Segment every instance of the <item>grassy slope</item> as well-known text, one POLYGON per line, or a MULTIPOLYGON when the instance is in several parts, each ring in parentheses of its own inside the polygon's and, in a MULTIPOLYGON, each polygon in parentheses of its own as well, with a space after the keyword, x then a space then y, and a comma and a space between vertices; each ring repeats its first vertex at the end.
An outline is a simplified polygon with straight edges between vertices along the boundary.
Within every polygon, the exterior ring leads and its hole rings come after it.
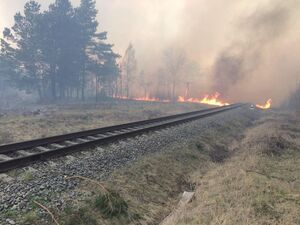
MULTIPOLYGON (((173 209, 184 190, 195 189, 196 197, 181 216, 178 221, 174 221, 174 225, 244 224, 259 225, 283 224, 293 225, 300 224, 300 135, 300 114, 282 113, 268 113, 245 133, 245 129, 250 123, 252 119, 245 115, 230 123, 225 126, 219 126, 217 122, 213 125, 218 129, 209 129, 187 147, 183 149, 177 148, 168 149, 165 153, 158 153, 147 156, 123 169, 115 171, 110 180, 104 183, 96 184, 86 181, 77 191, 83 194, 81 199, 65 199, 68 207, 62 212, 54 208, 50 208, 58 219, 61 225, 92 225, 105 224, 109 225, 126 224, 158 224, 173 209), (105 185, 105 191, 101 186, 105 185)), ((36 208, 25 215, 21 215, 20 219, 30 224, 52 224, 50 217, 41 216, 40 211, 36 208), (45 218, 47 222, 42 222, 41 218, 45 218)))
POLYGON ((118 124, 152 118, 167 115, 202 109, 204 106, 197 104, 164 103, 130 102, 123 101, 125 102, 113 103, 108 103, 100 105, 86 104, 76 105, 54 106, 56 105, 43 106, 44 109, 41 115, 35 115, 20 112, 11 114, 4 117, 0 117, 0 144, 33 139, 47 136, 51 136, 66 133, 118 124))
POLYGON ((284 224, 293 225, 300 224, 300 130, 299 128, 300 120, 299 115, 288 113, 290 114, 276 114, 266 117, 257 123, 255 127, 249 130, 241 143, 237 146, 237 150, 234 156, 225 163, 210 171, 203 177, 201 173, 195 172, 193 180, 200 183, 196 189, 196 198, 179 220, 173 224, 180 225, 187 224, 191 225, 198 224, 222 224, 226 225, 236 224, 263 225, 284 224))

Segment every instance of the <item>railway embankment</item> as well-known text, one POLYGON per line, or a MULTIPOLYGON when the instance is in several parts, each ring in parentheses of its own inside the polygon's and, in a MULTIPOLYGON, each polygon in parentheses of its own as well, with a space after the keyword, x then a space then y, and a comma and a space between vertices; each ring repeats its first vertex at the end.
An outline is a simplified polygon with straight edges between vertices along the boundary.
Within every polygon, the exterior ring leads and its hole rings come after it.
POLYGON ((9 174, 13 179, 7 182, 1 182, 0 186, 2 191, 0 200, 2 208, 0 214, 1 221, 5 223, 14 222, 18 224, 53 224, 52 217, 36 203, 46 206, 60 224, 149 224, 158 223, 171 212, 184 190, 193 190, 197 187, 197 183, 192 181, 192 176, 197 171, 203 175, 230 156, 234 150, 233 146, 243 138, 244 131, 250 126, 257 117, 259 113, 247 108, 240 108, 210 117, 163 130, 136 137, 101 148, 92 149, 84 154, 78 153, 62 158, 55 159, 50 162, 42 162, 26 169, 9 174))

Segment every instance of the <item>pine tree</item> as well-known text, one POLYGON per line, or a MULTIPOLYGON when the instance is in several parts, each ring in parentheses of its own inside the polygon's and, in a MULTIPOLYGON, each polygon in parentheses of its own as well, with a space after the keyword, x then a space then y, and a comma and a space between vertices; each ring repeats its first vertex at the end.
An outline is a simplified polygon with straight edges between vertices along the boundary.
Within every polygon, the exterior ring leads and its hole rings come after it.
POLYGON ((96 99, 98 99, 99 95, 104 96, 111 96, 113 91, 113 85, 119 73, 119 70, 117 65, 116 60, 119 56, 112 51, 113 46, 104 42, 107 40, 107 32, 103 32, 97 33, 98 22, 96 21, 97 11, 95 8, 95 0, 81 0, 81 4, 76 10, 76 17, 78 22, 81 27, 80 44, 82 53, 80 59, 81 71, 81 89, 83 99, 84 97, 84 90, 88 74, 91 74, 95 76, 96 90, 96 99))
POLYGON ((44 46, 49 50, 49 54, 47 54, 47 60, 50 65, 51 82, 53 98, 56 98, 57 88, 61 99, 65 98, 67 90, 72 88, 78 84, 78 71, 79 67, 78 62, 79 62, 78 58, 80 55, 80 48, 78 44, 80 40, 79 36, 81 32, 81 27, 77 23, 74 17, 74 10, 69 0, 56 0, 55 4, 50 5, 49 10, 45 17, 46 26, 48 30, 46 37, 47 41, 44 46))
POLYGON ((13 76, 12 79, 17 85, 21 89, 28 91, 38 90, 40 97, 42 97, 41 89, 41 85, 40 62, 41 58, 40 51, 40 40, 38 22, 40 18, 40 5, 34 1, 30 1, 24 5, 24 15, 17 13, 14 17, 15 25, 10 29, 6 28, 3 33, 4 39, 1 40, 2 51, 2 55, 6 58, 6 65, 10 67, 10 72, 14 71, 17 73, 8 73, 13 76), (14 48, 11 46, 17 46, 14 48))
MULTIPOLYGON (((1 50, 0 57, 1 61, 0 70, 0 75, 2 80, 8 80, 15 81, 17 78, 17 74, 16 65, 19 63, 16 61, 15 54, 15 49, 11 47, 11 44, 10 44, 6 41, 3 39, 1 39, 1 50)), ((11 30, 5 29, 4 33, 4 37, 5 36, 9 35, 10 31, 11 30)))
POLYGON ((87 54, 87 50, 89 46, 91 43, 93 37, 95 36, 98 24, 97 19, 96 21, 97 11, 95 7, 95 1, 93 0, 81 0, 80 6, 75 10, 75 15, 77 22, 80 26, 79 43, 78 43, 81 49, 81 51, 79 59, 80 69, 79 68, 80 74, 80 81, 81 95, 83 100, 85 95, 84 92, 86 84, 87 66, 89 59, 88 55, 87 54))
POLYGON ((24 14, 18 13, 15 16, 15 25, 10 29, 6 28, 3 33, 4 38, 1 41, 1 54, 4 60, 5 72, 14 83, 21 89, 33 92, 37 91, 42 100, 51 100, 62 99, 74 96, 75 91, 78 97, 80 89, 82 98, 84 98, 84 91, 88 84, 90 84, 89 88, 93 89, 92 82, 88 83, 88 78, 97 77, 99 86, 102 91, 105 90, 105 95, 112 95, 115 80, 119 73, 117 62, 118 55, 113 52, 112 45, 106 43, 107 37, 107 32, 97 33, 97 29, 98 23, 96 19, 97 12, 94 0, 82 0, 80 6, 74 9, 69 0, 57 0, 49 6, 47 11, 40 13, 40 5, 36 2, 32 0, 25 4, 24 10, 24 14))
POLYGON ((114 53, 112 49, 113 45, 104 42, 107 38, 107 32, 104 32, 96 34, 95 35, 87 49, 87 53, 89 57, 88 71, 95 75, 96 87, 96 99, 98 100, 100 96, 102 97, 113 96, 115 91, 115 87, 114 85, 119 75, 119 68, 117 64, 117 60, 120 56, 114 53))

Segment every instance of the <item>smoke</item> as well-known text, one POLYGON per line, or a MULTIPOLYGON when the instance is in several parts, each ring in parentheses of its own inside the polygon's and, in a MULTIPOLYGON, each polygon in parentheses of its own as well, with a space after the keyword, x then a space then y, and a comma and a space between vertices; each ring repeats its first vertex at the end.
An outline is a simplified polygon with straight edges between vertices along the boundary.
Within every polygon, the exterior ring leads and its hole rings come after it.
POLYGON ((284 107, 288 107, 292 109, 298 109, 299 111, 300 107, 300 86, 296 91, 292 93, 287 102, 282 105, 284 107))
MULTIPOLYGON (((219 91, 228 101, 248 101, 256 103, 261 103, 271 97, 276 105, 285 101, 298 87, 300 80, 300 44, 300 0, 253 0, 249 1, 231 0, 155 0, 151 1, 129 0, 97 0, 97 6, 99 13, 100 30, 108 31, 109 41, 115 44, 115 51, 123 55, 130 41, 135 48, 138 62, 138 68, 143 71, 144 76, 149 78, 145 82, 152 83, 151 90, 159 89, 161 69, 163 65, 163 53, 167 48, 174 47, 184 49, 189 59, 198 63, 202 74, 195 74, 190 85, 191 96, 199 97, 207 92, 219 91)), ((12 24, 14 12, 21 10, 26 0, 1 0, 0 7, 0 29, 12 24)), ((182 81, 182 88, 178 87, 178 95, 184 95, 186 82, 182 81)), ((44 10, 53 0, 37 0, 42 4, 44 10)), ((79 0, 72 0, 72 2, 78 4, 79 0)), ((183 71, 185 77, 189 71, 183 71)))
POLYGON ((245 29, 247 34, 250 37, 255 39, 255 41, 271 41, 281 36, 286 30, 288 26, 288 22, 290 18, 290 12, 286 5, 279 4, 273 3, 268 3, 272 6, 268 7, 268 5, 264 8, 259 9, 253 13, 243 21, 240 26, 241 29, 245 29))
POLYGON ((230 55, 227 51, 223 51, 216 61, 214 67, 214 81, 213 79, 214 88, 212 89, 216 90, 226 96, 227 94, 229 89, 234 85, 241 79, 244 77, 243 66, 243 57, 241 56, 230 55))
MULTIPOLYGON (((213 89, 221 92, 224 96, 228 97, 229 91, 235 86, 240 84, 239 82, 247 77, 255 76, 255 73, 258 73, 258 68, 261 66, 266 49, 270 46, 274 44, 274 42, 284 35, 288 27, 288 23, 290 18, 290 13, 286 5, 278 4, 273 2, 270 6, 268 5, 258 9, 238 22, 236 32, 240 34, 240 39, 232 41, 229 47, 221 51, 220 55, 217 57, 212 69, 213 77, 213 89)), ((256 82, 260 82, 259 77, 256 82)))

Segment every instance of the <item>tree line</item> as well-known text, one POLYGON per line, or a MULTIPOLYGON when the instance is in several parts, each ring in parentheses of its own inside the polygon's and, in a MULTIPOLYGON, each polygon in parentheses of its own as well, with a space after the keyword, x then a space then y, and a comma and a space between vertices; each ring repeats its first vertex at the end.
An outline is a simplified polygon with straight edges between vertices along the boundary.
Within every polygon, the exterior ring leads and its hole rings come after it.
POLYGON ((142 68, 138 69, 138 66, 135 54, 135 49, 131 43, 126 50, 121 62, 120 65, 121 72, 118 81, 118 92, 119 96, 130 98, 133 97, 145 97, 163 100, 168 100, 177 101, 179 95, 180 95, 187 99, 191 97, 191 87, 198 90, 199 88, 197 84, 200 76, 200 68, 198 63, 190 59, 182 48, 172 46, 164 49, 161 53, 161 57, 159 57, 152 63, 153 65, 151 70, 146 71, 142 68))
POLYGON ((14 25, 10 28, 5 28, 1 39, 0 64, 0 83, 5 82, 21 90, 38 95, 41 101, 53 101, 74 98, 83 100, 91 96, 95 96, 97 100, 108 97, 125 97, 130 98, 138 96, 159 98, 177 101, 178 93, 184 93, 184 97, 189 98, 190 87, 199 70, 197 64, 188 59, 183 49, 172 47, 165 49, 161 59, 157 59, 157 63, 153 62, 153 66, 158 68, 155 73, 138 69, 134 46, 130 43, 123 57, 113 51, 113 45, 107 42, 107 32, 99 32, 95 0, 81 0, 79 7, 74 7, 69 0, 56 0, 45 11, 41 11, 41 6, 37 1, 31 0, 25 4, 23 13, 16 13, 14 17, 14 25))
POLYGON ((21 90, 38 94, 40 100, 47 101, 69 98, 73 98, 84 99, 87 91, 93 91, 97 98, 104 96, 113 96, 117 90, 117 80, 120 73, 120 69, 117 61, 120 56, 112 50, 113 45, 107 43, 107 32, 98 32, 97 12, 94 0, 81 0, 79 7, 74 7, 69 0, 57 0, 52 4, 45 11, 41 12, 41 6, 38 2, 31 0, 25 4, 23 13, 16 13, 14 17, 14 25, 10 28, 5 28, 1 39, 0 74, 13 85, 21 90))

